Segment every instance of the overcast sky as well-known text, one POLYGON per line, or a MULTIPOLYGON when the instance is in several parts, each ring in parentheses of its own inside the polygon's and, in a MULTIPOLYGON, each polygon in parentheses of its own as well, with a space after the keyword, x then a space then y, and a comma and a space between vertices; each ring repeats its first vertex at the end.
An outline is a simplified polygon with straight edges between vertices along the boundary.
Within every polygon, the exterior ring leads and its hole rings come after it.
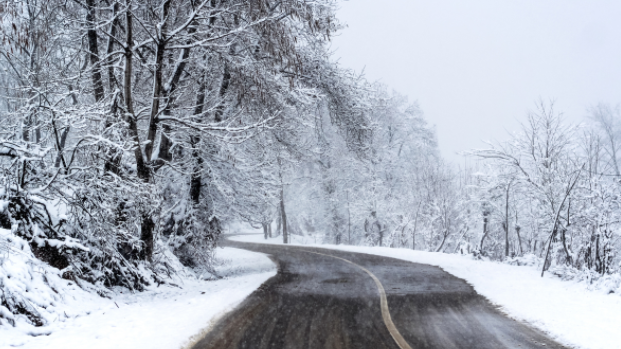
POLYGON ((341 3, 338 18, 348 26, 333 41, 333 49, 342 66, 365 72, 368 80, 379 80, 419 103, 430 123, 436 125, 442 155, 451 160, 460 160, 455 152, 484 146, 481 140, 505 140, 507 132, 516 128, 537 99, 555 99, 557 108, 571 121, 583 121, 588 106, 601 102, 616 104, 621 103, 621 1, 617 0, 396 0, 350 0, 341 3))

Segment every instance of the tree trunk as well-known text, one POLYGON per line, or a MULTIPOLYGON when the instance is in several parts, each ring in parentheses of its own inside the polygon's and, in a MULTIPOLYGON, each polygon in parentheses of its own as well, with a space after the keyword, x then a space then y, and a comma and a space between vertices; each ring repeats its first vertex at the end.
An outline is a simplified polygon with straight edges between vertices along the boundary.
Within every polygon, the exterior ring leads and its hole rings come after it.
MULTIPOLYGON (((172 78, 168 84, 168 90, 163 94, 162 99, 173 98, 176 89, 180 80, 182 74, 185 69, 190 53, 190 47, 188 46, 182 50, 181 57, 173 73, 172 78)), ((164 124, 160 133, 160 139, 158 155, 158 160, 172 162, 172 155, 170 151, 172 143, 167 135, 172 131, 167 124, 164 124)), ((163 112, 165 116, 171 116, 171 108, 174 101, 168 100, 163 112)), ((194 34, 197 29, 197 25, 191 25, 188 29, 188 34, 194 34)), ((210 27, 215 21, 215 17, 210 18, 210 27)), ((191 38, 186 42, 187 46, 191 44, 191 38)), ((202 92, 204 96, 205 87, 202 87, 200 93, 202 92)), ((212 0, 212 7, 215 7, 215 1, 212 0)), ((201 112, 202 114, 203 105, 201 104, 201 112)), ((161 166, 156 166, 156 170, 161 166)), ((202 57, 205 61, 206 56, 202 57)), ((195 112, 195 115, 200 114, 195 112)), ((204 76, 203 79, 207 79, 204 76)))
MULTIPOLYGON (((126 29, 124 87, 124 95, 127 118, 130 134, 134 142, 134 152, 136 163, 138 177, 146 183, 148 183, 150 178, 150 173, 148 168, 145 163, 142 153, 136 119, 133 108, 132 89, 132 63, 133 53, 132 49, 133 41, 132 15, 130 7, 131 0, 126 0, 126 5, 128 9, 126 12, 126 29)), ((141 253, 141 258, 151 261, 152 257, 154 243, 153 236, 154 223, 149 214, 143 212, 141 226, 141 237, 144 247, 141 253)))
POLYGON ((402 228, 400 236, 400 247, 407 247, 407 238, 405 233, 405 229, 407 226, 407 222, 402 228))
POLYGON ((415 217, 414 228, 412 232, 412 250, 415 250, 416 243, 415 238, 415 233, 416 235, 418 221, 421 203, 420 201, 417 210, 417 212, 415 217))
MULTIPOLYGON (((115 45, 115 39, 117 34, 117 30, 120 25, 117 16, 120 6, 118 2, 115 2, 113 6, 113 20, 110 26, 106 51, 107 58, 105 64, 107 65, 108 85, 109 91, 115 91, 117 86, 119 85, 114 74, 115 65, 113 56, 112 55, 115 45)), ((105 160, 104 169, 105 171, 115 173, 116 175, 120 175, 120 166, 123 153, 117 149, 111 148, 110 152, 105 160)), ((110 128, 118 116, 118 105, 117 96, 115 93, 111 102, 110 113, 106 118, 105 125, 106 128, 110 128)))
POLYGON ((488 216, 487 218, 488 213, 486 212, 484 212, 484 220, 483 231, 483 235, 481 239, 480 246, 480 250, 482 254, 483 250, 483 247, 484 241, 488 234, 487 228, 488 226, 488 216))
MULTIPOLYGON (((203 158, 201 157, 199 148, 200 138, 198 135, 192 135, 190 140, 192 147, 192 157, 194 161, 193 171, 191 176, 190 191, 191 198, 194 204, 198 204, 200 196, 202 183, 202 172, 203 158)), ((203 113, 205 95, 206 85, 206 77, 203 76, 197 97, 194 115, 199 116, 203 113)), ((165 137, 163 133, 161 137, 165 137)))
POLYGON ((107 59, 106 66, 107 64, 108 81, 109 91, 114 91, 115 85, 114 67, 112 55, 114 48, 114 44, 117 31, 118 23, 117 15, 119 10, 119 3, 115 2, 113 6, 113 11, 112 15, 114 19, 111 24, 108 40, 106 54, 107 52, 107 59))
POLYGON ((284 199, 284 189, 282 185, 281 184, 280 201, 280 206, 282 223, 283 241, 284 245, 288 243, 288 241, 287 222, 286 217, 284 199))
POLYGON ((98 102, 102 100, 104 96, 104 90, 101 72, 98 50, 98 39, 96 31, 96 10, 94 0, 86 0, 87 11, 86 20, 88 27, 87 34, 90 60, 92 72, 92 77, 96 102, 98 102))
POLYGON ((268 240, 268 230, 267 223, 263 222, 262 224, 264 236, 264 239, 268 240))
POLYGON ((440 245, 436 250, 435 252, 440 252, 442 249, 444 245, 449 234, 447 229, 447 231, 445 231, 443 235, 443 239, 440 245))
POLYGON ((153 232, 155 224, 149 214, 143 214, 142 218, 141 229, 141 240, 144 244, 143 248, 140 255, 142 259, 152 261, 152 257, 154 248, 154 239, 153 232))
POLYGON ((349 191, 347 191, 347 199, 348 207, 347 205, 348 215, 348 244, 351 245, 351 221, 350 208, 349 195, 349 191))
MULTIPOLYGON (((193 149, 192 157, 193 157, 195 162, 191 176, 190 185, 190 196, 192 201, 194 205, 198 205, 200 201, 200 197, 202 184, 202 177, 201 173, 203 160, 198 153, 200 152, 196 149, 193 149)), ((192 146, 195 147, 196 143, 192 142, 192 146)))
MULTIPOLYGON (((68 126, 64 128, 58 145, 58 153, 55 162, 55 167, 58 168, 62 162, 66 172, 67 170, 67 165, 64 158, 63 153, 66 144, 66 140, 69 132, 70 127, 68 126)), ((73 91, 72 85, 69 85, 68 88, 70 92, 72 92, 71 96, 72 98, 72 104, 75 106, 79 103, 73 91)), ((57 132, 57 129, 55 123, 53 123, 54 131, 57 132)))
POLYGON ((158 125, 158 117, 160 102, 162 88, 164 51, 166 50, 166 31, 168 15, 170 4, 170 0, 166 0, 162 5, 162 18, 163 22, 161 26, 156 48, 155 64, 154 69, 154 75, 153 94, 147 141, 145 145, 145 151, 146 161, 148 162, 152 161, 152 153, 154 146, 158 125))
POLYGON ((506 259, 509 255, 509 198, 511 183, 508 183, 507 186, 506 192, 505 213, 505 221, 503 224, 503 228, 505 231, 505 257, 506 259))
POLYGON ((60 167, 61 161, 66 173, 67 171, 67 165, 63 155, 63 150, 65 146, 68 133, 70 127, 66 127, 63 131, 59 140, 58 132, 55 121, 52 121, 52 125, 54 129, 55 139, 56 137, 58 151, 55 162, 55 166, 56 168, 60 167))
POLYGON ((569 252, 566 242, 566 231, 564 228, 561 233, 561 239, 565 253, 566 253, 566 264, 571 265, 573 264, 573 259, 569 252))
POLYGON ((585 262, 587 265, 588 269, 592 269, 593 267, 594 262, 593 253, 593 246, 595 242, 596 236, 596 228, 594 224, 591 228, 591 235, 587 250, 585 254, 585 262))
POLYGON ((599 273, 601 273, 603 269, 602 266, 602 261, 600 255, 600 247, 599 249, 600 241, 600 236, 598 233, 596 236, 595 255, 595 263, 596 271, 599 273))
MULTIPOLYGON (((133 41, 132 14, 130 8, 126 12, 126 37, 125 60, 124 83, 124 98, 130 134, 134 142, 134 153, 136 161, 138 177, 147 183, 149 180, 150 174, 143 157, 142 152, 136 119, 133 108, 132 87, 132 65, 133 53, 132 49, 133 41)), ((126 6, 130 6, 130 0, 126 0, 126 6)))
POLYGON ((516 229, 516 234, 518 239, 519 251, 520 255, 523 255, 522 243, 520 233, 521 228, 516 224, 515 231, 516 229))
POLYGON ((550 250, 551 245, 553 240, 557 233, 556 226, 555 227, 549 238, 549 239, 543 264, 541 273, 541 277, 543 277, 545 270, 547 270, 549 267, 548 262, 548 258, 550 250))
POLYGON ((224 64, 224 70, 223 77, 219 93, 220 98, 222 99, 216 109, 215 116, 215 122, 221 122, 223 114, 225 107, 224 98, 228 90, 230 82, 231 76, 229 66, 226 61, 224 64))

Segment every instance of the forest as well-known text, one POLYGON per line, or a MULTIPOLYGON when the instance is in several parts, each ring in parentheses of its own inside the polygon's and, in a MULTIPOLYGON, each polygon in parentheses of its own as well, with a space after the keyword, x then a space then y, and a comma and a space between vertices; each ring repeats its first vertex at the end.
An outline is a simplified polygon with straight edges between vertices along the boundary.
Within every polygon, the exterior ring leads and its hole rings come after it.
MULTIPOLYGON (((179 272, 178 263, 198 273, 211 270, 212 253, 230 224, 243 221, 263 230, 265 237, 281 236, 285 244, 292 235, 315 236, 322 243, 379 246, 461 254, 518 264, 540 261, 542 274, 546 269, 563 277, 597 278, 618 273, 621 188, 618 151, 621 144, 621 114, 619 108, 608 104, 586 106, 584 123, 569 124, 552 101, 539 101, 505 140, 481 149, 463 149, 470 165, 460 167, 441 158, 434 128, 417 104, 384 85, 366 80, 362 74, 343 68, 332 57, 330 42, 342 27, 335 15, 335 0, 138 0, 5 0, 0 5, 0 226, 27 242, 35 257, 62 271, 63 277, 104 296, 109 287, 120 286, 139 291, 149 284, 167 283, 170 275, 179 272)), ((15 314, 25 314, 36 324, 36 312, 1 282, 0 305, 15 314)))

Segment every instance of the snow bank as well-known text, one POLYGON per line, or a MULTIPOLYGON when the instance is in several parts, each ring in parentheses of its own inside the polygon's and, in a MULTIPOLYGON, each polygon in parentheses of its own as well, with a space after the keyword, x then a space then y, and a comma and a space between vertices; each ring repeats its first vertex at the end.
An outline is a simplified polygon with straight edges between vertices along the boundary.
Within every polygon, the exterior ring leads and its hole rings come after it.
MULTIPOLYGON (((540 278, 540 271, 533 266, 515 266, 495 262, 475 260, 468 256, 390 248, 307 244, 313 238, 292 236, 293 244, 312 246, 378 255, 438 266, 450 273, 469 282, 477 291, 499 307, 512 318, 529 323, 545 332, 560 343, 577 348, 602 349, 621 348, 621 297, 615 295, 588 289, 588 285, 582 282, 564 281, 550 274, 540 278)), ((260 235, 235 236, 231 240, 276 244, 282 244, 282 237, 266 240, 260 235)), ((246 228, 245 233, 251 232, 246 228)))
POLYGON ((197 339, 220 315, 232 309, 269 278, 276 274, 276 266, 265 255, 232 248, 225 248, 216 250, 216 272, 222 279, 211 281, 201 281, 189 278, 178 278, 177 286, 154 286, 144 292, 130 293, 125 289, 113 289, 111 300, 80 289, 74 282, 62 279, 57 270, 28 256, 29 251, 19 254, 15 250, 9 255, 4 252, 0 266, 1 281, 13 280, 22 290, 21 294, 25 296, 48 322, 42 327, 34 327, 21 316, 15 316, 15 328, 6 323, 0 326, 0 348, 13 347, 38 349, 51 348, 121 348, 175 349, 190 345, 193 339, 197 339), (50 291, 51 284, 57 292, 50 291))

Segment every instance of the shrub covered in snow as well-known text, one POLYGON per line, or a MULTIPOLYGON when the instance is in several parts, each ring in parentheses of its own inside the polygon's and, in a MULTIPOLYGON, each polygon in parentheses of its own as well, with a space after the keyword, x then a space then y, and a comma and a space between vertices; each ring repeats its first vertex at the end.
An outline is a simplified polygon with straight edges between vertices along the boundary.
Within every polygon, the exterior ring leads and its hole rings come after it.
POLYGON ((6 229, 0 229, 0 245, 2 249, 0 259, 0 324, 8 324, 15 326, 17 321, 23 321, 36 326, 46 325, 50 320, 50 308, 61 301, 64 283, 60 282, 62 275, 61 271, 36 258, 29 243, 21 237, 16 236, 6 229))

